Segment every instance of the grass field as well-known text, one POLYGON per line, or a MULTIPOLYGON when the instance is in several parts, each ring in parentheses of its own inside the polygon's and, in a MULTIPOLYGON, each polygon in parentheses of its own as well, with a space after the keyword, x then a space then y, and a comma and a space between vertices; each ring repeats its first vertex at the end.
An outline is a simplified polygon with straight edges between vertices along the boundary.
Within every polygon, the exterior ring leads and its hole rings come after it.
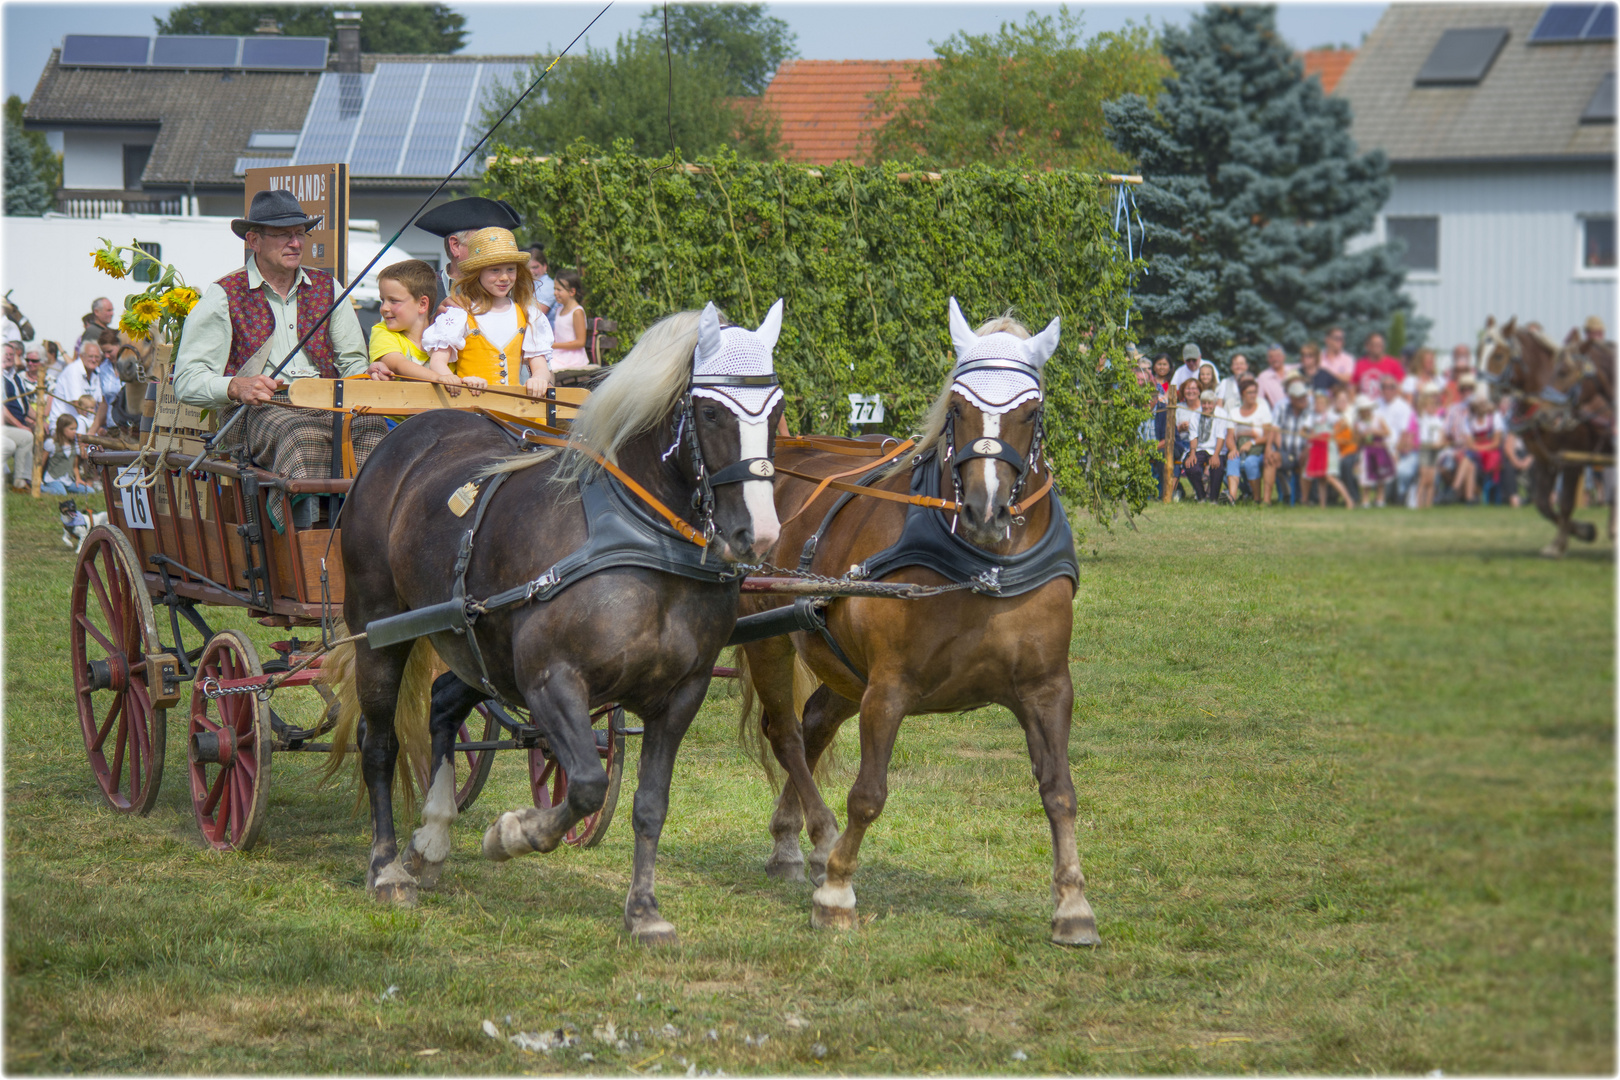
POLYGON ((735 690, 718 685, 683 748, 659 865, 661 906, 684 942, 665 952, 631 947, 618 929, 630 864, 629 791, 603 845, 493 865, 477 854, 482 828, 528 795, 518 754, 497 759, 489 787, 460 824, 445 883, 412 911, 379 908, 362 887, 368 831, 347 787, 316 789, 318 757, 276 758, 266 844, 242 857, 203 849, 185 796, 182 711, 170 711, 169 768, 157 809, 137 820, 106 811, 90 778, 72 709, 65 620, 72 563, 47 502, 5 497, 5 1069, 15 1072, 830 1073, 1611 1073, 1615 1071, 1614 547, 1577 545, 1561 564, 1532 557, 1551 532, 1531 511, 1334 512, 1171 507, 1085 544, 1072 655, 1078 697, 1071 760, 1080 799, 1081 856, 1104 945, 1076 952, 1046 943, 1050 862, 1046 829, 1016 723, 1000 709, 907 721, 895 756, 888 809, 867 838, 857 885, 865 925, 844 937, 808 928, 809 886, 765 880, 770 788, 734 746, 735 690), (505 1033, 577 1027, 581 1044, 538 1054, 483 1034, 485 1019, 505 1033))

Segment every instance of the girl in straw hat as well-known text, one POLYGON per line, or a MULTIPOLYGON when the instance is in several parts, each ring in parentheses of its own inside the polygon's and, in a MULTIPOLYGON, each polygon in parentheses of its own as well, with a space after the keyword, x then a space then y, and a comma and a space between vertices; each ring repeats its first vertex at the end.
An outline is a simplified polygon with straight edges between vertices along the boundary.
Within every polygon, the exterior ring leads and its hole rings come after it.
POLYGON ((473 233, 466 242, 467 255, 458 262, 456 283, 449 298, 449 306, 423 334, 422 346, 430 353, 430 368, 445 383, 466 386, 476 392, 490 385, 518 386, 522 364, 528 364, 531 374, 522 387, 533 397, 542 397, 550 384, 548 361, 553 348, 551 324, 537 304, 526 253, 519 249, 510 230, 486 227, 473 233))

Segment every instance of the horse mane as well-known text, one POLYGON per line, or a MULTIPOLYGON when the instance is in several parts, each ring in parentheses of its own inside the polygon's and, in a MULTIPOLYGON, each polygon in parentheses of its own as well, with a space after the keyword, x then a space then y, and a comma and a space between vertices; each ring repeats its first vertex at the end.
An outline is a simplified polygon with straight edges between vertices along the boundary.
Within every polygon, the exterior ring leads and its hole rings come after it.
MULTIPOLYGON (((948 379, 925 416, 922 433, 916 437, 915 456, 920 456, 938 448, 943 436, 951 401, 953 379, 948 379)), ((1014 312, 1010 309, 1001 316, 990 320, 976 328, 975 333, 981 337, 1002 331, 1025 341, 1032 336, 1023 323, 1014 317, 1014 312)), ((902 456, 882 474, 884 479, 910 468, 910 456, 902 456)), ((1040 380, 1040 389, 1044 397, 1044 368, 1040 380)))
MULTIPOLYGON (((581 406, 570 430, 570 444, 587 447, 618 466, 618 455, 630 441, 653 429, 670 411, 685 392, 691 373, 691 360, 697 341, 699 311, 691 310, 671 314, 650 326, 581 406)), ((486 469, 482 475, 518 471, 551 459, 557 450, 510 454, 486 469)), ((568 453, 553 478, 569 484, 602 467, 589 455, 568 453)))

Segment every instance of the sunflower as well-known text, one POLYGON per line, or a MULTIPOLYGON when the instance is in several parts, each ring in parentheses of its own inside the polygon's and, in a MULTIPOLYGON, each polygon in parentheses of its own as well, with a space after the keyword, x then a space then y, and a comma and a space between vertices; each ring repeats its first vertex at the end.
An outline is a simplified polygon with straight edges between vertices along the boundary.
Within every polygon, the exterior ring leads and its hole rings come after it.
POLYGON ((169 314, 182 317, 186 316, 198 301, 199 295, 197 291, 187 286, 179 286, 169 290, 162 298, 163 305, 169 314))
POLYGON ((157 299, 149 295, 143 295, 134 301, 130 308, 138 318, 149 324, 162 316, 162 308, 157 299))
POLYGON ((114 249, 109 246, 93 253, 94 266, 115 279, 121 279, 125 277, 128 271, 124 262, 119 258, 114 249))
POLYGON ((151 325, 149 321, 139 316, 134 309, 124 311, 119 322, 119 328, 133 340, 140 341, 146 340, 150 337, 151 325))

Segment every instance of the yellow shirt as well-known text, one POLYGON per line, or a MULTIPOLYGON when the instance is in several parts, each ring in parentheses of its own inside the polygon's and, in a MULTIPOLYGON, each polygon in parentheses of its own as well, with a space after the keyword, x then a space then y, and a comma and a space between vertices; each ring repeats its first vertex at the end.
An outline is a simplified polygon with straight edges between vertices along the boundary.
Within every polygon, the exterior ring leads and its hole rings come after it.
POLYGON ((429 364, 429 356, 420 345, 412 341, 407 334, 390 330, 385 323, 379 321, 371 330, 369 357, 371 361, 378 361, 387 354, 397 352, 418 363, 424 365, 429 364))

